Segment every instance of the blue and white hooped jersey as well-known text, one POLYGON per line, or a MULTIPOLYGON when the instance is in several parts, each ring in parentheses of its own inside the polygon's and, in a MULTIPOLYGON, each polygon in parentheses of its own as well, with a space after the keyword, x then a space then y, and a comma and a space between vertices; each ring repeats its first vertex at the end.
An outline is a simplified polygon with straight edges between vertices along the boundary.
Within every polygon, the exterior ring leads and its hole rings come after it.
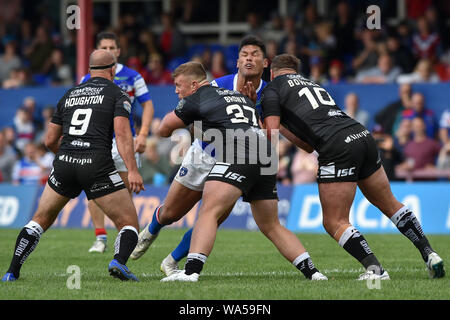
MULTIPOLYGON (((228 90, 232 90, 237 91, 237 85, 238 73, 235 74, 227 75, 216 79, 211 81, 211 85, 216 87, 220 87, 228 90)), ((262 113, 261 102, 261 95, 263 90, 267 83, 261 79, 259 87, 256 89, 257 97, 257 101, 255 107, 261 118, 262 113)), ((204 150, 208 144, 197 139, 193 141, 193 145, 204 150)), ((214 148, 211 152, 211 156, 215 157, 214 156, 214 148)))
MULTIPOLYGON (((212 86, 221 87, 230 90, 237 90, 237 84, 238 74, 236 73, 237 74, 228 75, 218 78, 210 82, 212 86)), ((261 79, 259 87, 256 89, 257 97, 257 101, 255 105, 255 108, 261 116, 262 112, 260 100, 261 100, 261 95, 263 90, 267 83, 263 80, 261 79)))
MULTIPOLYGON (((130 122, 131 130, 134 137, 135 135, 134 123, 133 116, 133 112, 135 108, 136 102, 135 104, 136 99, 141 104, 151 99, 147 86, 144 80, 140 74, 136 71, 123 65, 118 63, 116 67, 116 72, 114 80, 114 83, 120 87, 124 91, 128 94, 132 104, 132 109, 130 115, 130 122)), ((90 74, 86 74, 81 80, 80 83, 85 82, 90 79, 90 74)))
POLYGON ((21 184, 31 185, 32 184, 39 184, 40 180, 42 177, 42 170, 40 166, 36 162, 24 157, 16 162, 13 168, 12 177, 13 181, 19 182, 21 184))

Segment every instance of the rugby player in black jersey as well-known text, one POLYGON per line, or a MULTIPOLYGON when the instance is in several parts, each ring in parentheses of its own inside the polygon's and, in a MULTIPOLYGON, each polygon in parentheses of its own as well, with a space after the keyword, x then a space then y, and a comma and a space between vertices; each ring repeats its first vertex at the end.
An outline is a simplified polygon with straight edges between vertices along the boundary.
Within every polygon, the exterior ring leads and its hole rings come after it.
POLYGON ((138 171, 133 148, 133 140, 129 123, 131 105, 128 95, 112 82, 114 78, 116 61, 114 56, 106 50, 95 50, 90 57, 90 80, 69 90, 59 101, 46 135, 46 146, 56 154, 52 170, 39 202, 38 207, 32 219, 19 233, 10 266, 2 281, 16 281, 19 277, 21 268, 26 259, 35 248, 44 232, 53 224, 58 214, 71 198, 76 198, 83 190, 89 200, 93 199, 115 224, 119 232, 116 239, 114 259, 110 262, 108 269, 111 275, 122 280, 138 280, 125 265, 137 242, 138 236, 138 221, 135 207, 127 190, 115 167, 111 154, 112 138, 115 131, 119 153, 124 160, 128 170, 128 178, 131 190, 137 193, 144 189, 142 178, 138 171))
MULTIPOLYGON (((183 160, 177 173, 162 204, 155 209, 151 222, 139 233, 137 245, 130 257, 132 259, 139 259, 157 238, 161 230, 165 225, 169 225, 185 216, 201 198, 204 185, 209 172, 215 163, 214 151, 209 148, 209 152, 204 151, 209 144, 196 138, 185 154, 183 160), (179 201, 182 197, 183 201, 179 201)), ((253 101, 258 112, 261 112, 259 103, 260 95, 266 83, 261 77, 268 62, 266 58, 266 51, 264 43, 256 37, 249 35, 242 39, 239 46, 239 56, 237 62, 238 73, 218 78, 211 82, 212 86, 243 92, 253 101)), ((190 228, 183 236, 181 241, 174 250, 165 257, 160 266, 160 270, 168 276, 172 273, 178 271, 178 262, 188 255, 193 228, 190 228)), ((225 220, 228 215, 223 215, 221 221, 225 220)), ((228 208, 230 213, 233 208, 228 208)))
POLYGON ((215 150, 216 162, 209 173, 205 183, 199 215, 193 231, 190 248, 186 263, 185 269, 172 274, 160 281, 198 281, 199 275, 207 258, 212 250, 219 222, 241 196, 250 203, 255 222, 266 237, 270 239, 284 257, 295 265, 310 280, 328 280, 315 267, 308 253, 295 235, 280 224, 278 217, 276 181, 276 164, 270 173, 262 170, 270 166, 270 158, 263 159, 264 155, 270 155, 270 143, 258 125, 259 116, 251 100, 239 92, 211 86, 206 79, 206 73, 201 63, 189 62, 178 67, 173 74, 177 94, 182 98, 174 111, 165 116, 158 129, 158 134, 165 137, 170 136, 175 129, 185 127, 193 123, 197 126, 199 120, 204 134, 204 141, 209 141, 211 146, 215 150))
POLYGON ((310 152, 315 149, 319 155, 318 186, 323 215, 323 227, 345 250, 362 264, 366 270, 358 280, 377 279, 389 279, 389 275, 377 259, 363 236, 349 221, 349 212, 358 186, 366 198, 393 222, 401 232, 416 246, 425 262, 431 277, 438 278, 445 276, 443 261, 431 247, 418 220, 410 209, 398 201, 391 192, 390 185, 383 167, 375 141, 367 129, 340 110, 326 90, 312 81, 298 74, 299 61, 295 56, 283 54, 276 57, 271 64, 271 81, 263 91, 262 104, 264 123, 270 137, 270 130, 277 129, 298 146, 310 152))

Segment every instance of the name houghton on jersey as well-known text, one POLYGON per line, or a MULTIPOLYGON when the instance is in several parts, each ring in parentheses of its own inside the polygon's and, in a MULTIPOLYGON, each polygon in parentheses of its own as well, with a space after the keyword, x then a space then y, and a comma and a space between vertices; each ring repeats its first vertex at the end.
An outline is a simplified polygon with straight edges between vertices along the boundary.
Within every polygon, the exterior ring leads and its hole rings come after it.
POLYGON ((99 104, 103 103, 104 95, 96 95, 94 96, 90 96, 74 97, 66 99, 64 107, 66 108, 71 107, 77 105, 84 105, 99 104))

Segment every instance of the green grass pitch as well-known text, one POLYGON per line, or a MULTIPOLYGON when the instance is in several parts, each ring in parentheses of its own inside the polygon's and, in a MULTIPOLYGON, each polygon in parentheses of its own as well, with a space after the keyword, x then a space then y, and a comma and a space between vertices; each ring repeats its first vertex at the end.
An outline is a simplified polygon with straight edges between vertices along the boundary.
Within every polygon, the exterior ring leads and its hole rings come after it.
MULTIPOLYGON (((199 281, 195 283, 160 283, 163 276, 159 269, 161 261, 176 245, 185 230, 166 229, 162 231, 158 239, 144 256, 137 261, 129 260, 128 266, 141 282, 123 282, 108 275, 107 267, 113 255, 113 244, 117 231, 109 230, 108 249, 105 254, 93 254, 87 252, 94 239, 93 230, 64 229, 50 229, 45 233, 36 249, 23 266, 20 279, 12 283, 0 283, 0 300, 18 299, 67 300, 131 299, 158 300, 315 300, 323 299, 334 300, 360 299, 364 300, 421 299, 450 299, 450 279, 448 275, 442 279, 430 279, 417 249, 401 234, 387 235, 366 234, 366 238, 380 261, 390 274, 391 280, 381 282, 381 289, 369 289, 366 282, 355 280, 363 270, 358 262, 351 257, 333 240, 326 234, 297 234, 320 270, 328 276, 329 282, 308 282, 297 269, 283 258, 272 244, 259 232, 219 230, 214 249, 205 266, 199 281), (71 274, 66 272, 70 265, 77 265, 81 270, 80 289, 68 289, 67 283, 71 274)), ((1 229, 0 234, 0 266, 2 277, 9 265, 17 235, 19 230, 1 229)), ((432 246, 443 258, 448 271, 450 256, 450 236, 434 235, 429 237, 432 246)), ((184 259, 180 265, 184 267, 184 259)))

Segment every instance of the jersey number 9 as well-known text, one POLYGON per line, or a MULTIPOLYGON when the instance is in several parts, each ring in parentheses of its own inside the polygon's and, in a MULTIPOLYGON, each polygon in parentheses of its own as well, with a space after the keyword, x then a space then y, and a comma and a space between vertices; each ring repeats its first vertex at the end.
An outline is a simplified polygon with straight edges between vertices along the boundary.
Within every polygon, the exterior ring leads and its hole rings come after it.
POLYGON ((69 134, 72 135, 84 135, 86 132, 88 128, 90 119, 92 114, 92 109, 88 108, 90 109, 77 109, 73 114, 71 121, 71 125, 69 129, 69 134))

